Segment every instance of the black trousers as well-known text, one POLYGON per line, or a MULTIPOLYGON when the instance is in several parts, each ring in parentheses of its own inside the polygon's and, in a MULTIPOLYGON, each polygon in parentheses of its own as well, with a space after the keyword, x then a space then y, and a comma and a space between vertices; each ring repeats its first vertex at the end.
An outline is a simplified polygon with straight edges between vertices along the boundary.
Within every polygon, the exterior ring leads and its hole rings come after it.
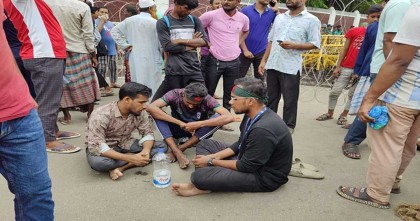
POLYGON ((230 110, 231 107, 229 103, 230 99, 230 93, 236 79, 240 78, 239 72, 240 70, 240 62, 239 57, 231 61, 223 61, 217 60, 214 56, 210 54, 208 60, 207 59, 208 65, 208 71, 206 74, 206 86, 210 95, 213 96, 216 90, 220 77, 223 76, 223 105, 226 109, 230 110))
POLYGON ((152 99, 152 102, 160 98, 164 95, 171 90, 179 88, 184 88, 189 84, 195 82, 204 83, 203 75, 199 74, 194 74, 196 75, 165 75, 164 81, 161 84, 155 93, 152 99))
MULTIPOLYGON (((198 189, 205 190, 229 192, 264 192, 269 191, 263 189, 259 182, 255 173, 246 173, 233 170, 216 166, 211 167, 198 168, 192 173, 191 177, 191 181, 198 189)), ((205 139, 198 144, 196 150, 196 155, 207 155, 215 153, 222 150, 226 149, 229 145, 218 141, 209 139, 205 139)), ((237 157, 232 157, 228 159, 234 160, 237 157)))
POLYGON ((267 88, 269 100, 267 106, 275 112, 277 112, 279 102, 282 95, 284 100, 283 115, 283 119, 286 124, 289 128, 295 128, 296 124, 298 103, 300 84, 300 72, 297 73, 297 75, 286 74, 275 70, 269 69, 267 72, 267 88))
POLYGON ((36 96, 36 95, 33 83, 31 77, 31 73, 25 69, 23 62, 21 58, 22 57, 15 57, 15 60, 17 65, 25 80, 28 86, 31 95, 35 100, 36 96))
POLYGON ((203 78, 206 79, 207 73, 208 73, 209 65, 208 61, 209 59, 209 55, 202 55, 201 58, 200 63, 201 61, 201 70, 203 78))
POLYGON ((240 58, 240 64, 241 62, 240 69, 240 75, 241 77, 245 77, 251 64, 253 64, 254 73, 254 77, 260 79, 264 81, 264 75, 260 75, 258 72, 258 68, 264 55, 265 51, 262 52, 256 55, 255 54, 253 58, 246 58, 243 53, 241 53, 240 58))

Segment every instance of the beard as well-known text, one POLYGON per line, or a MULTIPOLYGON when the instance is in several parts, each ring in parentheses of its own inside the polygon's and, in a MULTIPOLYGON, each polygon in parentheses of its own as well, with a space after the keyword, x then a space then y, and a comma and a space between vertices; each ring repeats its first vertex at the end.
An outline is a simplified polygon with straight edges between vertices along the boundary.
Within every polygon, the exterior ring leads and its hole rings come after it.
POLYGON ((286 5, 286 7, 290 10, 295 10, 301 7, 299 6, 301 5, 295 4, 291 5, 286 5))
POLYGON ((226 12, 230 12, 236 9, 236 7, 228 8, 227 8, 223 6, 224 11, 226 12))
POLYGON ((129 111, 131 112, 129 113, 137 117, 138 116, 140 116, 142 111, 138 112, 129 111))

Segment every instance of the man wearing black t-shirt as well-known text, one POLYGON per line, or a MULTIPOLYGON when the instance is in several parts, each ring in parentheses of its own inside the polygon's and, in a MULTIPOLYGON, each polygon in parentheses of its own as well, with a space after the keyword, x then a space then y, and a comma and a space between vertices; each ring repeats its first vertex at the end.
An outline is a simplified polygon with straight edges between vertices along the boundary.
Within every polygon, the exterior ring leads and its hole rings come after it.
POLYGON ((200 20, 190 15, 191 10, 195 9, 198 5, 198 0, 174 0, 175 5, 173 11, 159 20, 156 24, 157 31, 159 40, 165 53, 165 78, 164 80, 154 95, 152 101, 156 100, 172 89, 183 88, 193 82, 205 83, 201 72, 201 66, 196 48, 198 47, 207 46, 208 42, 207 38, 205 34, 200 20))
POLYGON ((197 155, 193 161, 197 169, 191 176, 191 183, 174 183, 172 186, 172 191, 181 196, 192 196, 211 192, 212 191, 253 192, 269 192, 275 190, 287 182, 292 163, 293 148, 292 139, 287 126, 279 116, 265 106, 267 99, 267 90, 263 82, 258 79, 246 77, 236 80, 234 88, 232 90, 230 103, 236 114, 246 114, 240 126, 241 133, 239 140, 231 145, 226 144, 213 140, 204 140, 199 143, 197 147, 197 155))

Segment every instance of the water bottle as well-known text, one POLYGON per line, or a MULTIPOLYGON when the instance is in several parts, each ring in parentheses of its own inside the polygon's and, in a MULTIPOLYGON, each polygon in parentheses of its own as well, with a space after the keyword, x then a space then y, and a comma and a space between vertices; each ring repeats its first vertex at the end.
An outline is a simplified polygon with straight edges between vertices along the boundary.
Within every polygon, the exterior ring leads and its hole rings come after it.
POLYGON ((153 173, 153 183, 155 187, 160 188, 164 188, 168 187, 171 183, 171 173, 169 169, 169 161, 166 156, 163 148, 159 148, 159 150, 157 154, 153 157, 153 166, 154 170, 153 173))

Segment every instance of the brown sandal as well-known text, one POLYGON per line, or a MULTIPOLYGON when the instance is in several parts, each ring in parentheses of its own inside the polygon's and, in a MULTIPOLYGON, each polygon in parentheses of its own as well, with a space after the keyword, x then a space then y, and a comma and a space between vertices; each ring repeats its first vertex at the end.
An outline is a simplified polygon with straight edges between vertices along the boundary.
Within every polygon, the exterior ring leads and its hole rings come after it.
POLYGON ((323 121, 333 119, 333 118, 330 114, 326 113, 324 114, 323 114, 316 118, 316 120, 321 121, 323 121))

